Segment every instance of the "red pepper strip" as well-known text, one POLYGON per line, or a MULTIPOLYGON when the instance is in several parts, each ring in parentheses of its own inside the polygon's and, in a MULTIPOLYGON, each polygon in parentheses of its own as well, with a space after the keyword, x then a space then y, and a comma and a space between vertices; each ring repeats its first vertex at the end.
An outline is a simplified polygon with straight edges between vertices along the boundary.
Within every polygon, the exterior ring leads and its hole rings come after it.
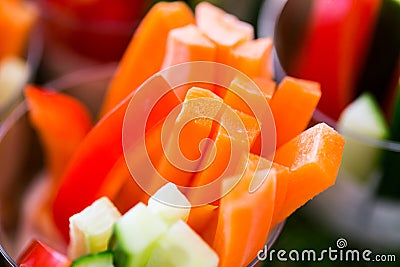
POLYGON ((20 267, 70 267, 71 261, 64 255, 42 243, 34 239, 19 257, 17 261, 20 267))
MULTIPOLYGON (((74 155, 64 176, 53 205, 53 214, 56 225, 66 240, 69 240, 69 217, 85 208, 94 201, 109 172, 123 153, 122 142, 122 130, 126 111, 129 103, 134 93, 128 97, 102 119, 97 124, 89 133, 78 148, 74 155)), ((168 92, 155 106, 147 122, 146 128, 150 129, 173 109, 180 101, 172 90, 168 92)))
POLYGON ((29 114, 30 120, 38 133, 45 150, 47 165, 54 182, 57 182, 66 167, 68 161, 77 147, 92 127, 92 121, 88 111, 84 105, 77 100, 64 94, 46 91, 42 88, 31 86, 27 86, 25 90, 26 101, 29 108, 29 114))
POLYGON ((322 111, 333 118, 337 119, 344 107, 349 103, 356 93, 355 86, 358 81, 356 80, 361 71, 363 64, 362 60, 368 50, 374 22, 377 13, 381 4, 381 0, 340 0, 336 1, 324 0, 314 2, 311 19, 306 40, 302 51, 291 75, 305 79, 314 80, 321 83, 321 87, 323 90, 322 97, 319 106, 322 111))

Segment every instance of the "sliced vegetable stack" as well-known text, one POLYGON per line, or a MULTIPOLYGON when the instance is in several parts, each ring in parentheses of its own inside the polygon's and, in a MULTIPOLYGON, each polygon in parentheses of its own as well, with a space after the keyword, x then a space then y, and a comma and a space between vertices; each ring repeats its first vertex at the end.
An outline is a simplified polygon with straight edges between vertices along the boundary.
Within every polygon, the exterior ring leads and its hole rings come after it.
MULTIPOLYGON (((253 40, 253 30, 250 25, 205 2, 197 5, 195 17, 184 3, 157 3, 141 23, 110 85, 99 120, 78 144, 70 160, 54 169, 63 171, 52 202, 52 214, 56 228, 68 244, 69 258, 74 266, 218 266, 248 265, 263 247, 271 230, 314 196, 334 184, 342 156, 344 140, 337 132, 323 123, 305 130, 320 97, 319 83, 288 77, 275 88, 270 62, 272 41, 268 39, 253 40), (150 199, 131 176, 123 154, 122 128, 128 104, 140 84, 162 68, 195 59, 227 63, 247 74, 261 89, 261 95, 251 90, 252 86, 239 79, 233 79, 229 88, 197 84, 168 91, 153 109, 145 128, 145 140, 148 156, 154 167, 171 183, 162 186, 150 199), (270 103, 277 127, 278 144, 274 163, 261 154, 260 145, 269 140, 261 140, 260 123, 250 107, 233 92, 244 93, 270 103), (200 163, 194 171, 182 171, 168 161, 167 154, 177 152, 168 145, 163 149, 161 142, 163 124, 171 110, 179 106, 179 115, 168 131, 169 140, 177 134, 181 152, 189 159, 200 158, 200 163), (200 186, 218 180, 220 190, 233 186, 231 191, 221 198, 201 206, 192 206, 189 193, 180 191, 176 185, 200 186), (248 147, 243 146, 244 140, 232 137, 224 127, 210 119, 201 117, 205 110, 215 111, 215 116, 249 139, 248 147), (226 167, 231 149, 240 147, 236 167, 242 167, 242 176, 235 168, 217 180, 226 167), (211 146, 198 144, 205 138, 213 140, 216 148, 214 161, 207 166, 207 155, 211 154, 211 146), (184 117, 196 118, 180 128, 184 117), (233 117, 239 118, 243 127, 238 127, 233 117), (220 107, 224 104, 230 106, 231 113, 220 107), (213 105, 202 105, 198 103, 213 103, 213 105)), ((41 135, 48 157, 48 164, 59 161, 51 158, 57 148, 51 137, 39 123, 51 117, 37 111, 45 108, 31 104, 32 122, 41 135)), ((27 101, 33 103, 33 96, 47 98, 46 94, 27 88, 27 101)), ((151 80, 159 87, 167 86, 161 77, 151 80)), ((155 181, 149 176, 146 181, 151 184, 155 181)), ((142 166, 139 158, 134 164, 142 166)), ((56 110, 54 106, 49 105, 49 109, 56 110)), ((51 171, 50 176, 60 172, 51 171)), ((70 126, 64 125, 66 132, 70 126)), ((190 71, 181 75, 190 75, 190 71)), ((55 125, 52 131, 61 125, 55 125)))

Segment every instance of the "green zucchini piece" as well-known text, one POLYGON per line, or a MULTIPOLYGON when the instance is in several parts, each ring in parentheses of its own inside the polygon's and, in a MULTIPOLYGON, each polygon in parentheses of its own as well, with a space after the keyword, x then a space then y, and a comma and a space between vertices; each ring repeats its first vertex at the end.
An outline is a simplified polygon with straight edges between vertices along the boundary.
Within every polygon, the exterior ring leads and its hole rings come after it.
POLYGON ((117 221, 114 232, 115 238, 114 243, 115 241, 115 265, 118 267, 141 267, 146 266, 148 260, 151 254, 153 249, 156 245, 158 240, 168 229, 168 224, 158 215, 153 212, 143 203, 139 203, 132 208, 117 221))
POLYGON ((389 129, 382 112, 377 102, 370 93, 364 93, 353 102, 342 112, 337 125, 339 132, 345 137, 346 141, 343 154, 343 158, 341 168, 344 170, 350 175, 360 181, 366 180, 379 166, 379 162, 382 150, 366 140, 359 139, 360 136, 383 140, 387 138, 389 134, 389 129))
POLYGON ((114 257, 114 255, 112 251, 106 251, 94 254, 89 254, 81 257, 77 259, 72 262, 71 267, 114 267, 113 261, 114 257))
POLYGON ((185 223, 182 220, 177 221, 159 241, 152 254, 146 267, 157 267, 161 266, 166 267, 217 267, 219 260, 217 255, 200 236, 185 223))

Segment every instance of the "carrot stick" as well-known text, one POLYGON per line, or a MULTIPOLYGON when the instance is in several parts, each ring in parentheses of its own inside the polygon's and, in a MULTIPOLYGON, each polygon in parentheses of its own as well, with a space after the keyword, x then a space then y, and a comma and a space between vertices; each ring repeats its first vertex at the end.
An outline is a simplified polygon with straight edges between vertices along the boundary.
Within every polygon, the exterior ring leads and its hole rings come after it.
POLYGON ((206 2, 200 2, 195 9, 195 14, 197 26, 203 31, 205 35, 213 41, 217 46, 217 57, 216 61, 220 63, 228 64, 230 49, 237 45, 254 38, 254 28, 249 24, 240 20, 234 16, 226 13, 222 10, 206 2))
POLYGON ((174 29, 169 32, 167 41, 166 52, 163 63, 162 67, 163 69, 167 67, 181 63, 192 61, 215 61, 216 55, 216 46, 194 25, 191 24, 186 26, 174 29))
POLYGON ((220 267, 231 266, 247 266, 256 256, 258 251, 264 247, 269 231, 274 207, 276 184, 276 174, 273 170, 268 174, 267 178, 255 192, 249 193, 249 186, 252 180, 259 175, 264 176, 267 174, 264 169, 259 169, 259 164, 260 158, 254 155, 250 155, 247 169, 244 175, 237 185, 225 196, 220 201, 218 222, 213 246, 220 258, 220 267))
POLYGON ((256 77, 260 77, 272 79, 273 75, 272 63, 271 54, 273 46, 272 38, 258 38, 260 39, 250 40, 245 42, 231 49, 229 54, 228 61, 228 65, 232 66, 245 74, 252 79, 256 77))
POLYGON ((321 93, 319 84, 315 82, 288 77, 286 77, 279 85, 277 90, 270 102, 270 106, 275 120, 277 143, 277 147, 279 147, 305 130, 309 122, 321 96, 321 93))
POLYGON ((157 168, 160 175, 165 179, 178 185, 186 186, 189 185, 191 179, 199 163, 195 166, 188 166, 179 159, 181 154, 187 159, 192 161, 199 160, 203 152, 207 148, 205 143, 203 147, 199 147, 201 141, 207 138, 211 135, 213 124, 213 118, 217 118, 222 105, 222 99, 210 91, 205 89, 193 87, 189 90, 187 94, 181 110, 173 126, 168 130, 170 142, 166 145, 165 154, 162 158, 157 168), (201 117, 205 114, 212 114, 209 118, 201 117), (205 102, 201 99, 215 100, 211 102, 205 102), (177 139, 179 147, 173 145, 177 139), (171 160, 176 160, 175 165, 171 163, 171 160))
POLYGON ((133 91, 134 91, 148 78, 160 70, 164 59, 168 34, 170 30, 187 25, 194 22, 194 18, 191 10, 184 2, 160 2, 155 4, 142 21, 135 33, 121 61, 113 79, 109 85, 101 112, 101 116, 107 113, 133 91))
POLYGON ((334 184, 336 179, 342 157, 344 143, 344 139, 334 130, 325 124, 320 123, 302 133, 278 149, 276 152, 274 161, 279 164, 289 167, 291 173, 284 203, 279 213, 274 221, 278 222, 283 220, 313 197, 334 184))
MULTIPOLYGON (((208 39, 198 28, 197 26, 191 24, 189 25, 171 30, 168 35, 166 52, 162 67, 163 69, 181 63, 195 61, 216 61, 216 45, 208 39)), ((185 97, 187 92, 190 88, 195 86, 207 89, 213 90, 212 84, 200 83, 194 84, 187 84, 174 89, 176 94, 183 100, 185 97)), ((187 75, 190 78, 191 72, 189 68, 187 75)))

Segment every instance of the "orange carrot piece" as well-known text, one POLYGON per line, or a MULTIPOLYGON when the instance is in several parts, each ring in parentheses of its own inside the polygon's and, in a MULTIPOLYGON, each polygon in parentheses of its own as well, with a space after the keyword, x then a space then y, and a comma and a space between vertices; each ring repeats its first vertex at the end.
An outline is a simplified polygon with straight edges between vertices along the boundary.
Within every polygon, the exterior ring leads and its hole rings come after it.
POLYGON ((289 168, 274 162, 273 164, 272 162, 272 170, 273 168, 276 174, 276 190, 275 199, 274 210, 271 222, 271 229, 273 229, 276 225, 282 221, 282 218, 279 217, 281 211, 284 206, 285 201, 288 188, 288 185, 291 178, 291 173, 289 168))
POLYGON ((29 3, 14 1, 0 1, 0 31, 1 35, 0 50, 0 60, 7 56, 21 56, 23 50, 26 46, 29 35, 38 17, 38 11, 33 3, 29 3))
POLYGON ((206 143, 203 147, 199 147, 201 141, 209 137, 211 133, 213 125, 213 118, 217 118, 222 106, 222 99, 209 90, 194 87, 189 90, 187 94, 180 113, 175 121, 175 125, 168 130, 170 140, 166 147, 165 155, 162 158, 157 168, 160 175, 165 179, 178 185, 187 186, 190 182, 190 180, 196 170, 197 166, 188 166, 181 162, 179 154, 182 154, 186 159, 194 161, 199 159, 206 148, 206 143), (204 114, 209 114, 211 118, 203 118, 204 114), (177 140, 179 147, 174 146, 173 142, 177 140), (170 160, 175 161, 177 167, 172 164, 170 160), (206 98, 214 101, 203 102, 206 98))
POLYGON ((207 224, 207 226, 200 234, 200 235, 205 242, 210 246, 212 247, 215 239, 215 236, 218 223, 219 211, 219 206, 212 214, 210 219, 207 224))
POLYGON ((280 84, 270 102, 270 106, 275 120, 277 141, 277 146, 278 148, 283 144, 300 134, 307 126, 309 122, 321 96, 320 84, 312 81, 303 80, 290 77, 286 77, 280 84))
MULTIPOLYGON (((215 141, 216 154, 214 159, 208 167, 196 174, 193 179, 192 186, 202 186, 210 183, 222 175, 225 177, 233 175, 233 173, 226 172, 224 173, 231 159, 231 148, 237 146, 238 148, 238 143, 242 143, 246 140, 236 140, 234 136, 231 136, 222 126, 218 126, 218 130, 213 138, 215 141)), ((248 148, 250 149, 256 137, 260 131, 260 128, 258 122, 255 118, 240 111, 234 110, 235 113, 242 122, 248 137, 249 146, 248 148)), ((242 131, 241 125, 228 125, 231 131, 242 131)), ((202 164, 205 167, 207 160, 211 156, 212 151, 208 150, 202 164)), ((227 115, 222 117, 222 120, 231 121, 231 119, 227 115)), ((248 153, 248 151, 243 150, 242 153, 248 153)), ((241 165, 238 161, 238 169, 241 165)))
POLYGON ((212 219, 214 215, 217 211, 218 206, 210 205, 204 205, 202 206, 192 207, 190 211, 189 217, 187 222, 189 226, 199 234, 203 232, 209 225, 209 223, 212 219))
POLYGON ((257 38, 259 39, 251 40, 247 41, 231 49, 229 54, 228 61, 228 65, 233 67, 242 72, 252 79, 256 77, 260 77, 272 79, 273 75, 272 63, 271 54, 273 46, 273 42, 271 38, 257 38))
POLYGON ((275 92, 276 87, 276 83, 271 79, 262 77, 254 77, 253 80, 259 88, 262 91, 268 102, 271 100, 275 92))
POLYGON ((163 63, 162 68, 164 68, 181 63, 192 61, 215 61, 216 55, 216 48, 215 44, 210 41, 195 25, 190 24, 186 26, 174 29, 169 32, 167 42, 166 52, 163 63))
POLYGON ((133 91, 134 91, 148 78, 159 71, 162 65, 164 59, 168 34, 170 30, 187 25, 194 22, 194 17, 192 12, 188 6, 183 2, 160 2, 155 4, 143 19, 140 25, 136 31, 122 59, 115 75, 108 88, 101 113, 102 116, 109 111, 133 91))
POLYGON ((320 123, 302 133, 278 149, 276 152, 274 161, 279 164, 289 167, 291 172, 286 196, 284 204, 275 220, 282 221, 312 198, 335 183, 341 160, 344 144, 344 140, 342 136, 324 123, 320 123))
POLYGON ((254 38, 254 29, 250 24, 241 21, 236 17, 206 2, 200 2, 195 9, 196 22, 201 31, 217 45, 217 57, 216 61, 220 63, 228 64, 230 49, 237 45, 254 38))
MULTIPOLYGON (((97 199, 103 196, 107 196, 116 206, 121 212, 124 212, 134 205, 139 202, 147 203, 149 196, 135 181, 130 172, 126 163, 125 155, 121 155, 103 182, 102 186, 97 195, 97 199)), ((163 120, 146 132, 145 141, 148 156, 153 166, 156 166, 160 160, 162 155, 161 134, 163 124, 163 120)))
MULTIPOLYGON (((174 29, 170 31, 168 36, 166 52, 162 68, 164 68, 181 63, 195 61, 216 61, 216 45, 208 39, 198 28, 197 26, 191 24, 183 27, 174 29)), ((204 84, 188 84, 175 89, 176 94, 182 99, 184 99, 187 92, 191 87, 195 86, 211 90, 214 88, 209 84, 202 83, 204 84)), ((186 75, 191 76, 190 71, 186 75)))
POLYGON ((107 176, 98 194, 98 198, 105 196, 111 200, 121 213, 125 213, 127 211, 132 207, 139 202, 147 203, 148 196, 141 188, 132 177, 128 168, 125 161, 125 157, 121 156, 114 165, 107 176))
POLYGON ((259 79, 256 81, 263 87, 259 87, 257 83, 252 84, 250 81, 244 80, 238 77, 237 77, 230 83, 229 90, 225 90, 225 94, 221 93, 223 95, 224 103, 225 103, 234 109, 241 111, 251 116, 255 116, 252 109, 255 108, 251 106, 260 101, 268 101, 271 97, 274 90, 275 84, 272 80, 271 82, 259 79), (246 103, 244 99, 249 99, 250 103, 246 103))
POLYGON ((92 120, 89 112, 83 104, 76 99, 64 94, 46 91, 38 87, 31 86, 27 86, 25 90, 26 99, 29 109, 29 116, 32 123, 36 129, 44 146, 47 164, 55 186, 62 175, 70 158, 80 143, 92 127, 92 120))
POLYGON ((265 180, 255 192, 249 193, 249 186, 252 181, 268 174, 265 169, 260 169, 259 163, 262 159, 254 155, 250 155, 245 174, 235 187, 225 196, 220 201, 218 222, 214 240, 213 247, 220 257, 220 267, 231 266, 246 266, 257 256, 257 252, 262 249, 267 239, 274 208, 276 185, 276 174, 272 169, 265 180))

